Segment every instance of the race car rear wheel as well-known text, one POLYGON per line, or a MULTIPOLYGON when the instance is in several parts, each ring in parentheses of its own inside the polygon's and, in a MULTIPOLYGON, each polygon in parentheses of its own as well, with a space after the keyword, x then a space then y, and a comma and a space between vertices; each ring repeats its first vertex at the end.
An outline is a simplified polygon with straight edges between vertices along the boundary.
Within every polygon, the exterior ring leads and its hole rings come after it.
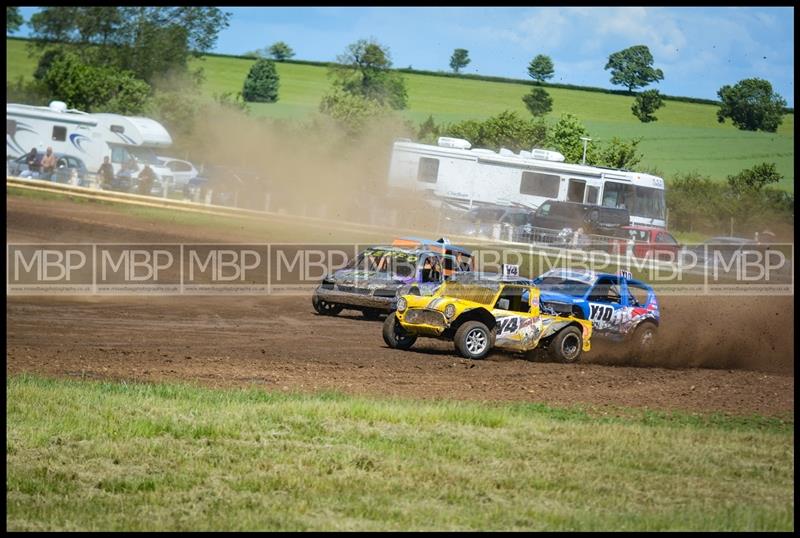
POLYGON ((396 318, 396 314, 392 312, 387 317, 384 323, 382 332, 384 341, 390 348, 397 349, 406 350, 412 347, 418 337, 406 333, 396 318))
POLYGON ((630 352, 633 358, 638 360, 652 354, 655 348, 658 329, 655 324, 648 322, 643 322, 635 330, 630 343, 630 352))
POLYGON ((559 331, 549 344, 548 349, 553 358, 563 363, 574 363, 580 360, 583 345, 581 332, 576 326, 569 326, 559 331))
POLYGON ((493 346, 494 342, 493 332, 483 323, 478 321, 467 321, 460 326, 456 332, 454 338, 454 343, 456 348, 463 357, 471 359, 482 359, 487 355, 493 346))
POLYGON ((315 294, 312 298, 312 305, 317 313, 324 315, 329 315, 334 316, 339 314, 343 310, 342 306, 319 299, 315 294))

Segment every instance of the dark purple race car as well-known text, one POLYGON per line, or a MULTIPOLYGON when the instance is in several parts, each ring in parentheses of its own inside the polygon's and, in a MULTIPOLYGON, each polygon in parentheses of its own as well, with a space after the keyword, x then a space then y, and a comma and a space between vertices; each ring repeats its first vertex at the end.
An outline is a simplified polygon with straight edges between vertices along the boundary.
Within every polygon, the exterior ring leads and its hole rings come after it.
POLYGON ((472 256, 469 250, 451 245, 444 239, 433 241, 416 238, 403 238, 394 241, 391 246, 373 246, 362 251, 347 266, 324 277, 322 283, 316 289, 312 298, 312 305, 319 314, 336 315, 344 309, 361 311, 365 317, 374 319, 381 315, 395 310, 399 290, 403 288, 403 293, 422 294, 439 286, 444 280, 461 273, 472 270, 472 256))

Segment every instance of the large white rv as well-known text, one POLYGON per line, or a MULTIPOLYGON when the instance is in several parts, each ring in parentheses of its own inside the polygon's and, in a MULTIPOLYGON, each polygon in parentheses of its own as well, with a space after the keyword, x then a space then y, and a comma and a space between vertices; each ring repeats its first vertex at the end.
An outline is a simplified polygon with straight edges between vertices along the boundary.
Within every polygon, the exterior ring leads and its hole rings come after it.
POLYGON ((57 153, 71 154, 82 159, 90 172, 97 172, 106 156, 110 158, 116 174, 120 172, 121 166, 133 157, 139 163, 139 169, 146 163, 150 165, 160 182, 174 186, 174 176, 171 170, 163 166, 156 155, 172 144, 172 139, 166 129, 158 122, 149 118, 100 113, 91 114, 67 108, 63 102, 55 101, 47 107, 7 103, 7 157, 18 157, 30 151, 34 147, 42 151, 49 146, 57 153))
POLYGON ((498 152, 485 149, 471 149, 471 144, 466 140, 441 137, 436 145, 419 144, 405 139, 394 142, 388 181, 391 186, 427 191, 438 197, 468 204, 521 204, 534 208, 549 199, 628 208, 632 223, 665 228, 664 182, 662 178, 648 174, 583 165, 563 163, 564 157, 560 153, 537 149, 515 153, 503 148, 498 152))

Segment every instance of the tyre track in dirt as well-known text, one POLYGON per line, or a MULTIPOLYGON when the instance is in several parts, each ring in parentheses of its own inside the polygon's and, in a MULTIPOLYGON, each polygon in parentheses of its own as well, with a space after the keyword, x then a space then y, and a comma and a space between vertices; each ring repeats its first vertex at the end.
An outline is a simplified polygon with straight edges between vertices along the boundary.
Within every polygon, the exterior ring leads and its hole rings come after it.
MULTIPOLYGON (((663 297, 662 353, 637 366, 626 365, 614 355, 614 348, 598 344, 577 366, 525 360, 519 356, 497 352, 482 362, 458 359, 450 343, 421 339, 409 353, 388 349, 381 339, 381 324, 346 313, 334 318, 314 314, 308 294, 291 296, 246 297, 234 296, 206 297, 8 297, 7 302, 7 374, 30 372, 59 377, 153 381, 182 381, 220 387, 257 385, 267 389, 311 391, 331 389, 356 394, 420 398, 542 402, 557 405, 585 404, 605 408, 624 406, 709 413, 781 415, 794 412, 793 307, 792 297, 663 297)), ((7 207, 7 241, 100 242, 243 241, 237 233, 178 225, 165 232, 165 223, 116 213, 111 208, 67 201, 43 201, 10 196, 7 207)))

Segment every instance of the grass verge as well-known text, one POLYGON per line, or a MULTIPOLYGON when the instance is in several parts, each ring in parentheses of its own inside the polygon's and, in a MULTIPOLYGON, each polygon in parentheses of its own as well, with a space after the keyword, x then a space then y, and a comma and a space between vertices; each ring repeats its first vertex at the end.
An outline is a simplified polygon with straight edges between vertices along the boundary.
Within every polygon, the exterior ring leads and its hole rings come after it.
POLYGON ((331 393, 309 395, 272 393, 259 389, 217 390, 181 385, 67 381, 23 375, 7 378, 7 530, 460 530, 793 530, 793 419, 710 417, 629 410, 620 416, 602 416, 580 408, 558 409, 536 404, 486 404, 467 402, 374 399, 331 393))

